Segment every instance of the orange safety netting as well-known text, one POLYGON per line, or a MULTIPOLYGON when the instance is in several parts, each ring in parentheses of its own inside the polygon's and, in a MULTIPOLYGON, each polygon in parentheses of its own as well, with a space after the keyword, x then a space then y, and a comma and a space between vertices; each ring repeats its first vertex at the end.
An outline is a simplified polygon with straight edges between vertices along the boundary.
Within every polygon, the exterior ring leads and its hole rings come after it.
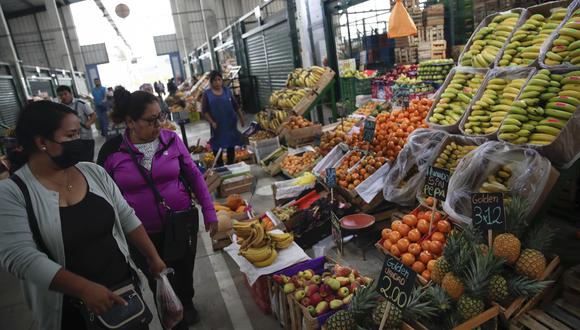
POLYGON ((409 36, 417 34, 417 29, 415 24, 412 19, 408 13, 401 0, 397 0, 397 1, 392 10, 388 24, 388 38, 395 38, 409 36))

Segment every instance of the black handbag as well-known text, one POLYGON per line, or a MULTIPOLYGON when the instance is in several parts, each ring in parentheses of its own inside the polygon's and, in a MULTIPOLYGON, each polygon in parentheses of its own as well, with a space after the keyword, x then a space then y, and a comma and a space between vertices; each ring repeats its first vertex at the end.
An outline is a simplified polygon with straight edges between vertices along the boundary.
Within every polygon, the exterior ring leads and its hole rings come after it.
MULTIPOLYGON (((156 200, 160 218, 165 220, 164 227, 162 259, 167 262, 179 260, 184 257, 188 249, 192 249, 192 235, 197 235, 199 226, 198 217, 198 210, 193 201, 188 210, 176 211, 172 210, 161 195, 157 189, 151 175, 146 174, 144 167, 139 164, 133 151, 128 147, 129 153, 134 163, 143 178, 153 193, 156 200), (159 206, 163 206, 164 213, 159 210, 159 206)), ((191 200, 191 189, 180 173, 180 179, 188 191, 188 194, 191 200)), ((180 157, 179 161, 181 170, 182 161, 180 157)))
MULTIPOLYGON (((86 328, 89 330, 99 330, 106 329, 125 330, 134 329, 139 326, 144 326, 149 324, 152 319, 152 314, 143 299, 135 284, 139 281, 134 273, 131 279, 109 289, 114 293, 118 295, 126 301, 127 305, 119 305, 115 304, 110 310, 101 315, 97 315, 89 311, 81 300, 73 298, 73 305, 77 306, 85 321, 86 328)), ((51 260, 56 261, 51 255, 42 238, 36 217, 33 210, 30 195, 27 187, 23 180, 16 175, 12 175, 10 179, 15 182, 23 194, 26 204, 29 225, 35 242, 39 250, 47 255, 51 260)))

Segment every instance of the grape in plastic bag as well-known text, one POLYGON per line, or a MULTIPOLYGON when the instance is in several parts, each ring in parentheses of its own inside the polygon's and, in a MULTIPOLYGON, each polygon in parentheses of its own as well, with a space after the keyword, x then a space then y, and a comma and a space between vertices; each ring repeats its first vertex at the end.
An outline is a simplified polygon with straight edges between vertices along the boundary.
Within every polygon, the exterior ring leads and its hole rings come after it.
POLYGON ((171 329, 183 319, 183 306, 173 289, 166 274, 174 273, 173 268, 167 268, 161 272, 160 277, 155 281, 157 282, 156 289, 156 299, 158 312, 160 321, 164 329, 171 329))

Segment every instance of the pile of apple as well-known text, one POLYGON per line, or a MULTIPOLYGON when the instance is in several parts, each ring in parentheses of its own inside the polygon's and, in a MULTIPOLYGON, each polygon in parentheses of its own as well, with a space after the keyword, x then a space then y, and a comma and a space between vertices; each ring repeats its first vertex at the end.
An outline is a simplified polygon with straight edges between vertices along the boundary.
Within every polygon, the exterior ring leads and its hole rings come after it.
POLYGON ((430 280, 431 272, 437 258, 442 254, 443 248, 446 242, 446 236, 451 230, 451 225, 449 221, 443 218, 443 215, 437 211, 433 212, 429 210, 424 211, 414 212, 403 216, 402 220, 396 220, 391 223, 391 228, 386 228, 382 230, 379 243, 386 252, 400 259, 402 263, 411 268, 426 280, 430 280), (429 235, 429 228, 431 219, 433 219, 431 227, 431 235, 429 235))
POLYGON ((361 285, 370 285, 374 279, 360 275, 358 270, 336 264, 331 272, 326 271, 321 274, 317 274, 311 269, 301 271, 291 277, 284 275, 273 275, 273 280, 282 286, 285 294, 293 294, 294 299, 304 306, 311 316, 316 317, 321 315, 331 310, 335 310, 340 309, 351 301, 354 293, 361 285))

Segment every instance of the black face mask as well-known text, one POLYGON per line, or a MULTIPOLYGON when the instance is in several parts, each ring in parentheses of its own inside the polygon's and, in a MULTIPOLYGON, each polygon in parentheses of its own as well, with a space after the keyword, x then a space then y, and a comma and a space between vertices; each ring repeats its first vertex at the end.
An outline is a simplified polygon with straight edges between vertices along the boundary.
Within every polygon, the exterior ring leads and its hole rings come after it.
POLYGON ((71 140, 71 141, 60 142, 52 141, 59 144, 60 144, 62 148, 62 153, 56 156, 52 156, 48 154, 52 160, 59 168, 64 169, 68 168, 75 165, 82 159, 83 145, 81 139, 71 140))

